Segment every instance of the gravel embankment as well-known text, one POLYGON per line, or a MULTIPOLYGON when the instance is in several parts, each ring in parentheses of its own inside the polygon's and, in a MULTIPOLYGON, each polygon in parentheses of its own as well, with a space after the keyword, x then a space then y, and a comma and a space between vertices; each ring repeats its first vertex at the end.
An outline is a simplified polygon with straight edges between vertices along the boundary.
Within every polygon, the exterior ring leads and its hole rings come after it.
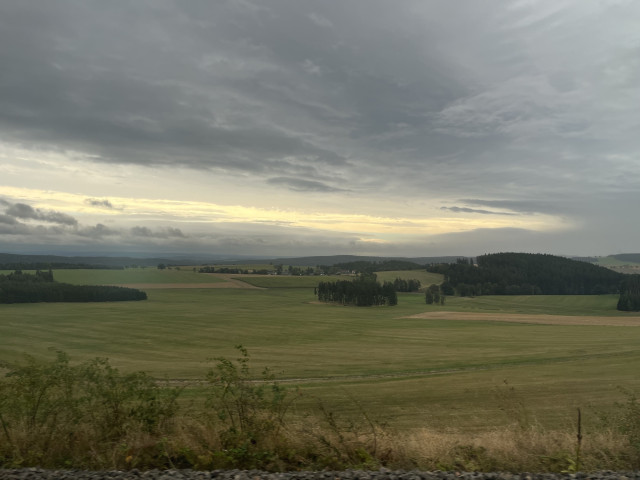
POLYGON ((514 474, 508 473, 448 472, 393 471, 384 469, 377 471, 361 471, 357 470, 335 471, 273 473, 257 471, 224 470, 212 471, 168 470, 162 471, 158 470, 144 471, 133 470, 123 471, 43 470, 45 469, 28 468, 30 469, 0 469, 1 480, 106 480, 169 480, 636 480, 640 480, 640 471, 626 472, 615 472, 607 471, 587 473, 578 472, 573 474, 525 473, 514 474))

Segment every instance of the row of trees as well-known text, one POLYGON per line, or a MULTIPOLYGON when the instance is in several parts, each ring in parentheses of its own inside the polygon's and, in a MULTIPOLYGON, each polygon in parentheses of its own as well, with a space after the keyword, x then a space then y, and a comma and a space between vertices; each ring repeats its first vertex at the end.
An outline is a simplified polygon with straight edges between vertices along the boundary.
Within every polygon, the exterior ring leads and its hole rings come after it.
POLYGON ((421 285, 420 281, 416 279, 405 279, 397 278, 393 281, 393 285, 396 292, 416 292, 420 289, 421 285))
POLYGON ((431 284, 425 292, 425 301, 427 305, 436 304, 445 305, 445 296, 441 290, 440 286, 435 284, 431 284))
POLYGON ((361 274, 373 274, 374 272, 404 270, 422 270, 425 266, 413 262, 402 260, 386 260, 381 262, 371 261, 356 261, 340 263, 328 266, 326 265, 319 265, 318 268, 323 274, 333 274, 344 271, 352 271, 361 274))
POLYGON ((640 311, 640 275, 630 275, 622 281, 620 288, 620 297, 617 305, 617 309, 623 311, 640 311))
POLYGON ((199 268, 198 271, 200 273, 212 273, 233 274, 248 274, 250 270, 236 268, 224 267, 205 266, 199 268))
POLYGON ((17 271, 8 275, 0 275, 0 303, 6 304, 13 303, 65 302, 95 302, 118 301, 147 300, 146 292, 135 289, 113 286, 73 285, 54 281, 52 272, 37 271, 34 275, 17 271))
POLYGON ((595 294, 617 293, 623 276, 611 270, 591 264, 562 257, 543 254, 509 253, 487 254, 476 258, 477 264, 470 263, 466 258, 454 264, 440 264, 427 266, 427 271, 444 274, 445 283, 455 289, 459 295, 465 296, 484 295, 529 295, 536 294, 559 295, 595 294))
POLYGON ((95 264, 60 262, 27 262, 21 261, 17 262, 4 262, 0 263, 0 270, 35 270, 42 269, 40 270, 55 269, 59 270, 66 269, 100 269, 123 270, 125 266, 114 266, 95 264))
POLYGON ((371 306, 386 305, 393 306, 397 305, 397 294, 392 282, 378 283, 375 274, 370 275, 361 275, 352 281, 320 282, 316 288, 315 291, 319 301, 337 303, 345 305, 366 306, 371 306))

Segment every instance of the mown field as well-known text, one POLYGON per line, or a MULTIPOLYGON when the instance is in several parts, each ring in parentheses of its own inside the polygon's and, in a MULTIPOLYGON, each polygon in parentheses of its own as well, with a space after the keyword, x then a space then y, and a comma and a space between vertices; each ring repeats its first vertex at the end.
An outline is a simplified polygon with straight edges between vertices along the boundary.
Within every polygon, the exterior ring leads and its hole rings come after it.
MULTIPOLYGON (((399 294, 399 306, 362 308, 317 303, 312 290, 319 277, 247 277, 247 281, 263 289, 200 288, 203 283, 225 282, 225 278, 182 270, 133 269, 127 270, 62 270, 54 272, 56 280, 74 283, 119 284, 163 284, 192 283, 196 288, 149 288, 147 302, 0 305, 0 360, 13 361, 25 352, 40 358, 51 358, 54 350, 65 350, 74 362, 104 356, 123 371, 145 370, 159 378, 192 382, 187 396, 199 395, 199 385, 214 356, 236 357, 235 344, 247 347, 256 376, 267 365, 291 387, 299 386, 304 394, 297 407, 299 412, 316 407, 319 398, 340 413, 358 415, 360 411, 400 429, 420 428, 484 430, 512 422, 517 415, 548 426, 565 426, 574 419, 576 406, 585 410, 585 422, 596 422, 600 414, 624 399, 620 387, 640 391, 640 350, 640 317, 628 326, 611 326, 608 318, 636 318, 616 310, 617 296, 532 296, 448 298, 444 306, 426 305, 422 294, 399 294), (556 315, 597 317, 591 325, 564 325, 556 315), (545 324, 523 323, 509 320, 509 314, 544 315, 545 324), (468 319, 448 313, 439 318, 437 312, 467 312, 491 314, 492 318, 468 319), (430 318, 411 317, 426 312, 433 314, 430 318)), ((393 277, 415 278, 416 272, 392 272, 393 277)))
MULTIPOLYGON (((184 283, 188 284, 203 283, 216 283, 224 281, 218 277, 194 272, 192 267, 183 267, 179 269, 162 269, 147 267, 149 268, 130 268, 121 270, 117 269, 102 270, 98 269, 76 269, 54 270, 54 277, 55 281, 79 285, 85 284, 96 285, 109 285, 113 284, 124 285, 149 283, 154 284, 167 284, 184 283)), ((13 272, 0 270, 0 274, 8 274, 13 272)))

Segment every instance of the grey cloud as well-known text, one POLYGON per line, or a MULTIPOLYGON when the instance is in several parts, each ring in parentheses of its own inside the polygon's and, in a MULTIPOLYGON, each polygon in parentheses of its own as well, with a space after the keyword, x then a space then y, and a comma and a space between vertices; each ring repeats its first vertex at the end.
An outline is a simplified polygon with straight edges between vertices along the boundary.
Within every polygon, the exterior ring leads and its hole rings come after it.
POLYGON ((5 215, 0 215, 0 223, 6 224, 9 225, 15 225, 19 223, 13 216, 5 215))
POLYGON ((479 209, 475 209, 464 207, 456 207, 458 206, 450 207, 446 207, 444 206, 440 209, 459 213, 475 213, 489 215, 508 215, 506 216, 516 215, 513 213, 492 211, 479 209))
POLYGON ((165 229, 167 236, 172 237, 186 238, 186 235, 178 228, 174 228, 168 227, 165 229))
POLYGON ((111 209, 115 209, 115 208, 111 202, 107 199, 103 199, 87 198, 89 199, 85 199, 85 203, 92 206, 103 208, 111 209))
POLYGON ((95 226, 82 228, 78 232, 79 235, 98 239, 104 237, 120 235, 121 232, 110 228, 102 224, 96 224, 95 226))
MULTIPOLYGON (((528 214, 537 213, 554 214, 558 214, 558 206, 555 202, 551 202, 538 200, 494 200, 472 199, 462 199, 459 201, 472 205, 485 206, 495 208, 507 209, 516 212, 528 214)), ((565 206, 569 201, 565 200, 565 206)))
POLYGON ((39 209, 35 209, 28 205, 20 203, 14 203, 5 212, 5 214, 16 218, 37 220, 54 223, 65 225, 74 226, 78 224, 77 220, 71 216, 60 212, 52 211, 44 211, 39 209))
POLYGON ((282 185, 294 191, 305 192, 305 191, 314 192, 325 192, 342 191, 342 190, 325 184, 321 182, 287 177, 277 177, 275 178, 271 178, 266 182, 272 185, 282 185))
POLYGON ((169 227, 161 228, 155 231, 147 227, 135 226, 130 229, 129 232, 133 237, 152 238, 158 239, 177 238, 187 238, 187 236, 178 228, 169 227))
MULTIPOLYGON (((274 124, 272 115, 254 114, 265 107, 251 100, 256 84, 243 84, 242 74, 227 66, 209 71, 199 65, 200 59, 213 53, 234 59, 234 41, 222 40, 207 30, 197 27, 198 22, 218 22, 218 14, 235 16, 219 4, 201 12, 185 6, 184 24, 176 23, 174 7, 149 4, 145 8, 133 8, 130 15, 99 3, 78 4, 63 0, 57 9, 38 8, 26 1, 23 8, 13 6, 4 14, 5 23, 16 22, 5 31, 0 57, 12 65, 12 75, 7 78, 6 95, 0 95, 0 121, 8 134, 18 140, 29 138, 44 145, 53 143, 94 153, 101 161, 147 165, 185 165, 197 168, 214 168, 255 172, 278 169, 272 160, 293 156, 300 163, 346 165, 341 154, 315 141, 306 140, 285 125, 274 124), (148 45, 143 33, 157 35, 158 46, 165 45, 170 52, 161 52, 148 45), (122 22, 132 28, 118 28, 123 34, 114 39, 112 27, 122 22), (164 29, 187 40, 168 42, 164 29), (220 88, 213 93, 206 90, 213 77, 220 88), (37 24, 42 28, 35 36, 27 30, 37 24), (154 20, 146 14, 154 11, 154 20), (16 58, 14 51, 25 54, 16 58)), ((276 77, 259 82, 262 90, 287 77, 285 70, 276 77)), ((286 115, 289 108, 297 108, 295 100, 290 107, 283 105, 277 116, 286 115)), ((250 58, 239 60, 245 64, 270 61, 250 58)), ((229 31, 228 35, 239 36, 245 33, 229 31)))
POLYGON ((131 235, 138 237, 153 237, 154 235, 152 231, 149 228, 145 227, 135 226, 137 227, 132 227, 130 230, 131 235))
MULTIPOLYGON (((474 2, 356 0, 350 1, 271 0, 232 2, 184 2, 145 0, 124 3, 93 0, 20 1, 0 2, 0 63, 3 67, 0 94, 0 125, 4 142, 55 152, 73 150, 95 162, 164 167, 185 166, 235 176, 296 192, 357 193, 369 198, 413 199, 426 205, 441 197, 451 212, 487 214, 496 212, 545 213, 596 223, 610 212, 619 208, 622 189, 637 205, 640 120, 636 112, 640 97, 636 34, 640 5, 635 2, 474 2)), ((75 226, 75 218, 16 207, 11 217, 75 226)), ((123 237, 178 239, 181 235, 166 229, 119 231, 123 237)), ((107 209, 115 207, 107 200, 89 198, 86 204, 107 209)))

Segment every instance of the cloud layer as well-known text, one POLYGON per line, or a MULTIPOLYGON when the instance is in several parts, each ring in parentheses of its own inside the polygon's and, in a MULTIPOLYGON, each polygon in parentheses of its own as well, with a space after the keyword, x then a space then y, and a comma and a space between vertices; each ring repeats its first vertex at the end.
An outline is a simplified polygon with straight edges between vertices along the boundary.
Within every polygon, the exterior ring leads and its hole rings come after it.
MULTIPOLYGON (((578 254, 605 254, 637 249, 640 231, 631 220, 640 199, 640 116, 640 31, 636 26, 640 5, 631 1, 600 2, 595 0, 450 2, 430 0, 385 1, 233 0, 219 2, 58 0, 20 0, 0 4, 0 130, 0 196, 5 199, 0 224, 5 229, 41 235, 65 234, 122 241, 143 238, 183 247, 198 237, 203 244, 225 237, 229 244, 258 249, 267 242, 271 252, 290 250, 289 238, 299 239, 311 253, 315 247, 365 254, 373 249, 430 255, 442 233, 463 239, 444 254, 473 254, 496 249, 506 236, 512 238, 504 247, 578 254), (260 220, 246 216, 221 236, 203 223, 154 212, 153 222, 131 203, 125 207, 115 199, 135 197, 277 210, 283 216, 266 238, 260 220), (338 237, 328 224, 303 232, 290 226, 290 216, 308 216, 314 213, 409 219, 440 226, 431 236, 422 230, 395 236, 357 225, 338 237), (84 202, 61 210, 53 197, 66 192, 84 196, 84 202), (455 226, 467 222, 475 232, 455 226)), ((0 246, 12 246, 12 237, 0 236, 0 246)))

